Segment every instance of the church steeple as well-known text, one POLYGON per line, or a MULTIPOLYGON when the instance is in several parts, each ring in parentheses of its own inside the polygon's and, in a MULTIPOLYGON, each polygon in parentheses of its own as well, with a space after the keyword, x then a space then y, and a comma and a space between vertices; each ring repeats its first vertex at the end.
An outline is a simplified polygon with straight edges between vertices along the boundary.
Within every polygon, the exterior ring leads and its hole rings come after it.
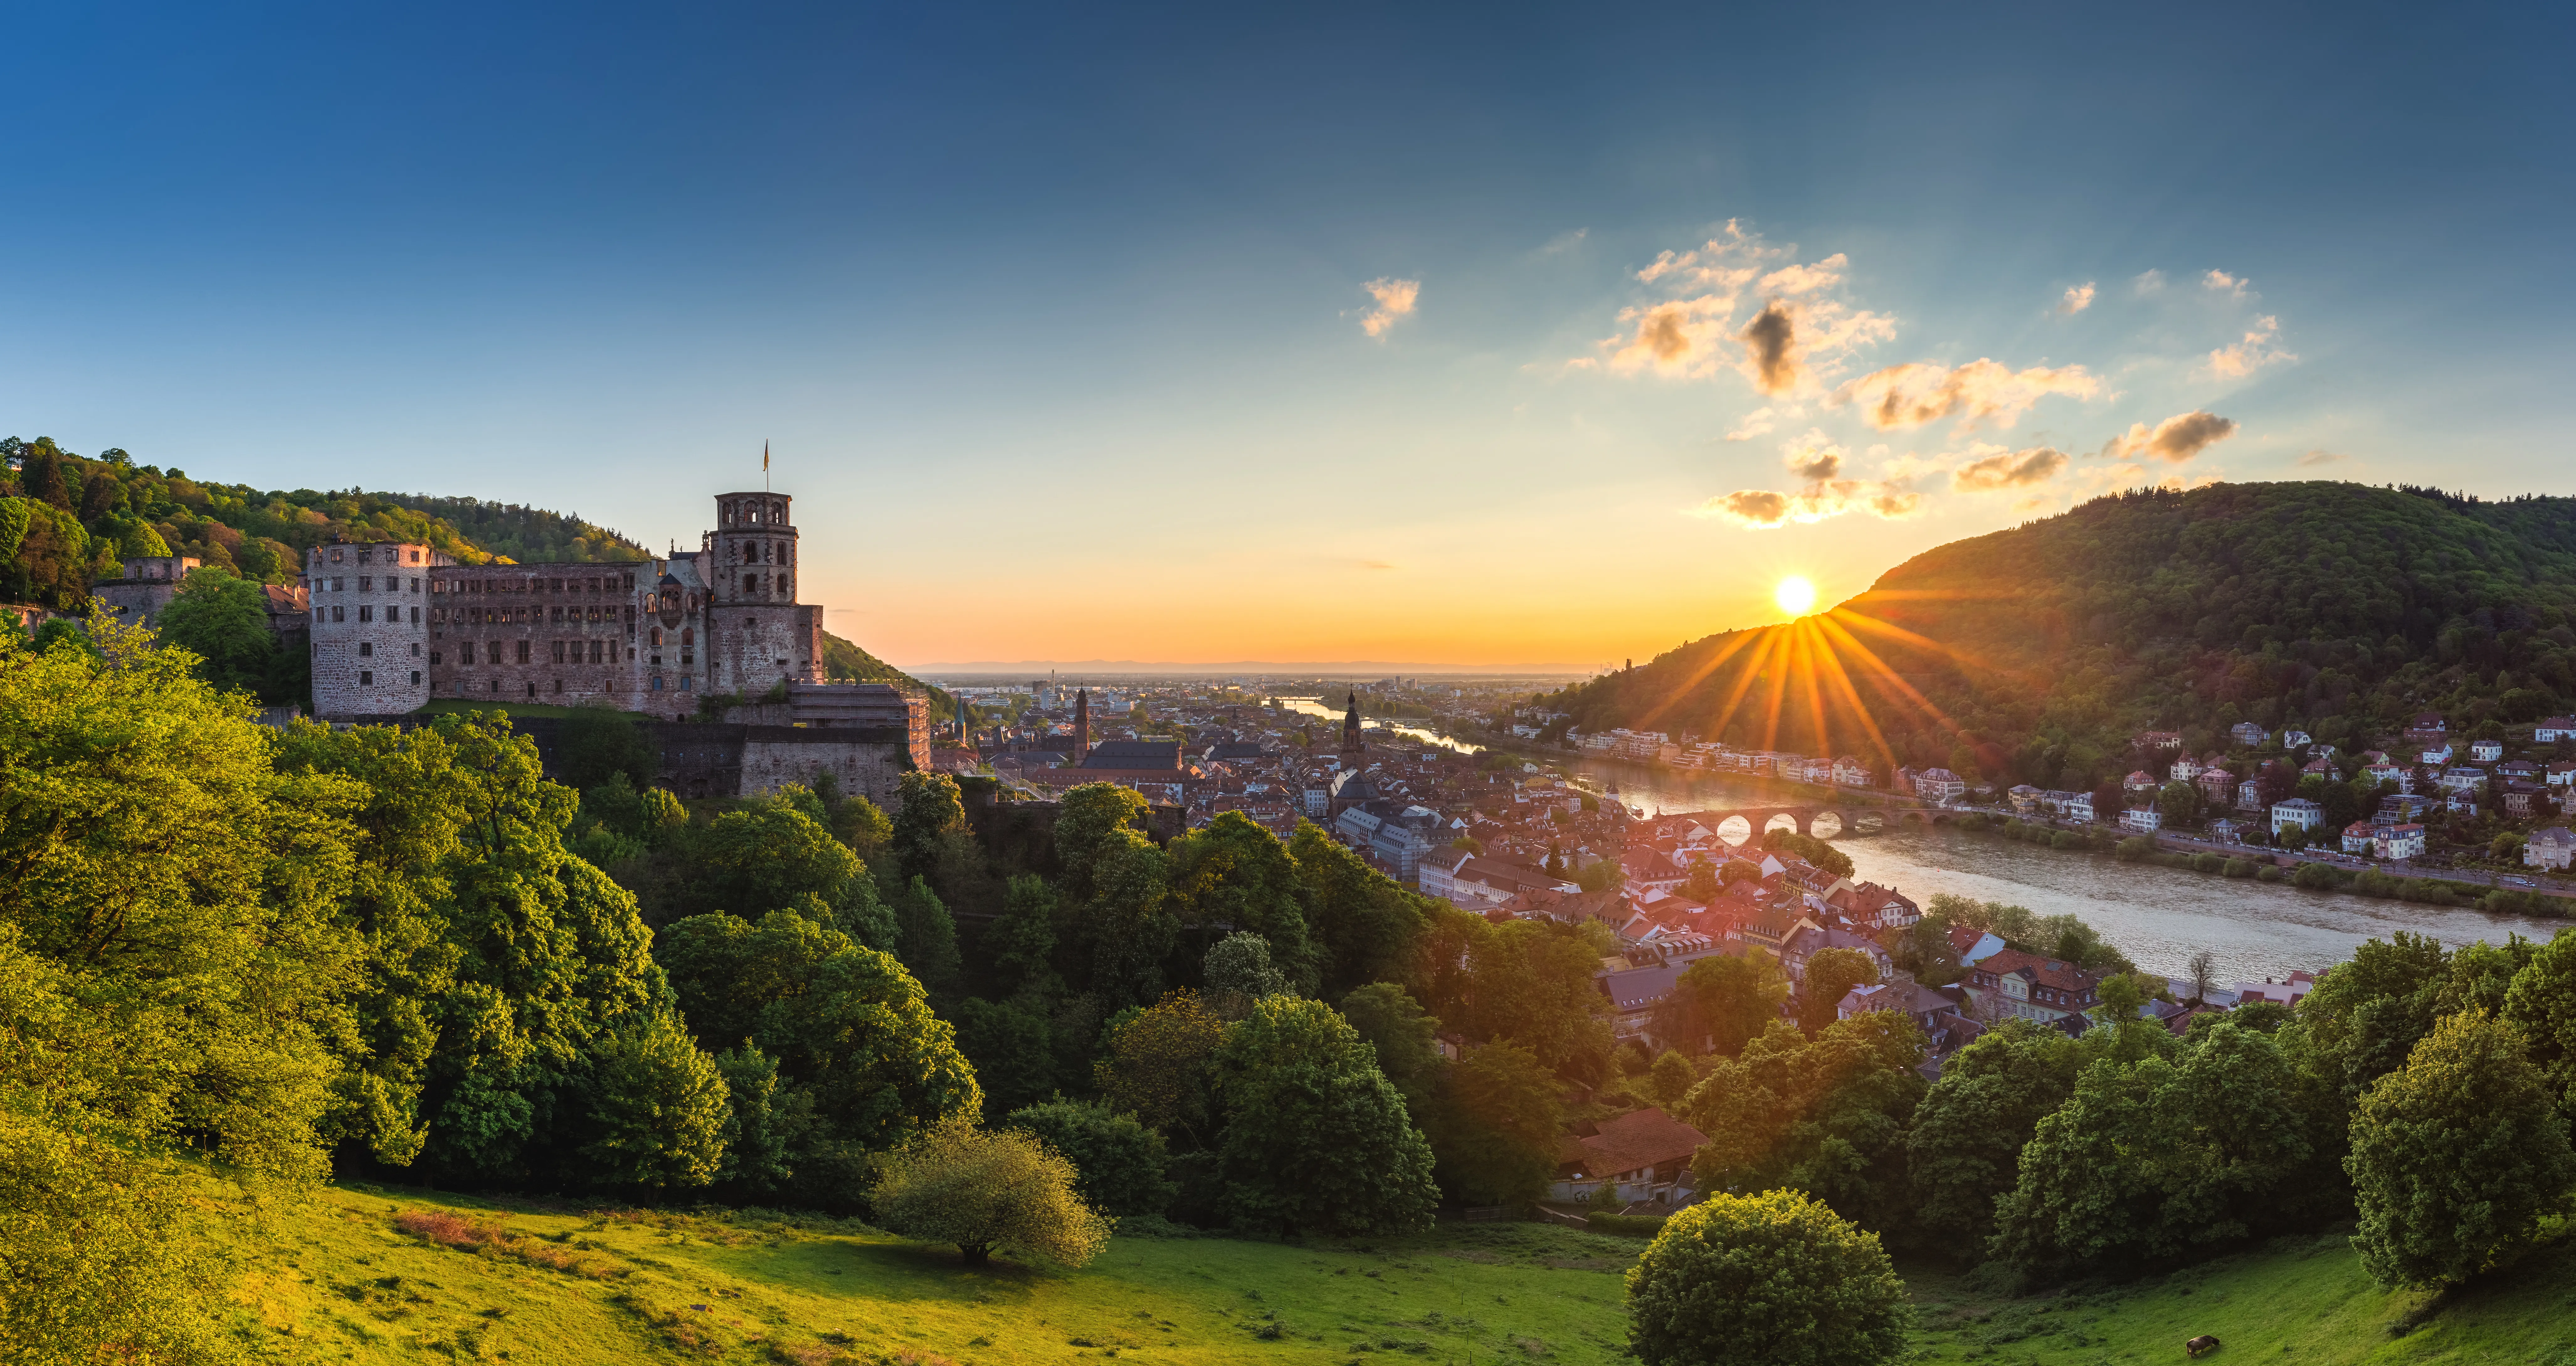
POLYGON ((1362 727, 1354 690, 1346 698, 1346 711, 1342 726, 1341 753, 1356 756, 1364 752, 1362 727))
POLYGON ((1086 760, 1090 741, 1089 705, 1087 688, 1078 690, 1076 704, 1074 765, 1079 766, 1086 760))

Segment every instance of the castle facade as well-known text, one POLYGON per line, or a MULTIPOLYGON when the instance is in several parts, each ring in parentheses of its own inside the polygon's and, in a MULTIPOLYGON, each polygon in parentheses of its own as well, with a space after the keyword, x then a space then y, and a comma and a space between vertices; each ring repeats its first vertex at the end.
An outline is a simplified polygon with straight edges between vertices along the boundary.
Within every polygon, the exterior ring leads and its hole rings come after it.
POLYGON ((822 608, 797 601, 798 539, 788 494, 743 492, 720 495, 699 551, 644 562, 463 565, 423 544, 334 542, 309 551, 301 586, 308 609, 314 712, 325 720, 381 720, 416 712, 433 701, 608 705, 672 723, 693 722, 709 696, 730 699, 723 733, 695 723, 683 734, 662 730, 666 778, 687 796, 748 794, 832 773, 843 789, 886 801, 903 767, 929 767, 927 700, 885 685, 823 683, 822 608))

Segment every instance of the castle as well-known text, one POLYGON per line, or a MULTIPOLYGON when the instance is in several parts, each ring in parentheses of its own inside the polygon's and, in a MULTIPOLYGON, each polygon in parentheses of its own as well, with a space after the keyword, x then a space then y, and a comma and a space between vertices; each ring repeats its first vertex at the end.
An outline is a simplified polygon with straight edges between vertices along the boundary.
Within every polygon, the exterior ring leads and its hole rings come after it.
MULTIPOLYGON (((830 775, 841 789, 890 804, 903 770, 930 767, 926 698, 888 685, 824 683, 822 608, 797 601, 797 536, 788 495, 745 491, 716 497, 716 522, 697 551, 639 563, 462 564, 422 543, 334 541, 311 549, 298 587, 270 590, 272 627, 311 653, 314 711, 323 720, 380 722, 413 714, 434 701, 609 706, 648 717, 663 751, 662 782, 692 797, 747 795, 830 775), (701 701, 716 701, 722 722, 700 722, 701 701)), ((149 622, 195 561, 129 560, 121 581, 100 587, 113 609, 149 622)), ((547 748, 560 721, 521 717, 517 724, 547 748)))

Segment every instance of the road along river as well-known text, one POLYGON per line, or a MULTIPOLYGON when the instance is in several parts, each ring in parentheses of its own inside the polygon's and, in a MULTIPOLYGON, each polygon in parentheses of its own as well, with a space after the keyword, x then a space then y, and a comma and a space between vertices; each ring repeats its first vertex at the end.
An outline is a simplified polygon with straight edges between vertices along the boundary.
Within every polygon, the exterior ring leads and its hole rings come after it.
MULTIPOLYGON (((1945 827, 1903 827, 1833 841, 1853 860, 1857 877, 1895 888, 1920 903, 1939 892, 2018 904, 2042 915, 2075 913, 2146 969, 2170 976, 2186 975, 2189 957, 2205 947, 2214 953, 2224 981, 2279 978, 2296 969, 2319 970, 2347 959, 2356 944, 2401 930, 2427 934, 2454 946, 2482 939, 2500 944, 2510 932, 2545 940, 2569 923, 2294 888, 2049 849, 1945 827)), ((1719 809, 1768 801, 1814 805, 1815 798, 1786 798, 1720 779, 1595 759, 1565 761, 1572 772, 1606 786, 1615 781, 1626 804, 1652 812, 1719 809)))

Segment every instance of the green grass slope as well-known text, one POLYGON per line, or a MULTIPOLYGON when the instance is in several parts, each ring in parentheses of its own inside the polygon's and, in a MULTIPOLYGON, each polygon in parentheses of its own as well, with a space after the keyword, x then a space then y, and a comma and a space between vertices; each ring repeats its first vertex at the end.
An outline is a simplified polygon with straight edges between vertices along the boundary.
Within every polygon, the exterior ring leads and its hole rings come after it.
POLYGON ((2224 1346, 2209 1361, 2436 1364, 2505 1363, 2576 1366, 2576 1240, 2563 1240, 2488 1283, 2441 1298, 2428 1293, 2383 1291, 2368 1279, 2343 1235, 2281 1239, 2264 1249, 2210 1261, 2167 1276, 2120 1286, 2090 1286, 2015 1298, 1977 1292, 1965 1279, 1908 1268, 1922 1320, 1918 1361, 2018 1363, 2047 1366, 2185 1359, 2183 1344, 2199 1334, 2216 1335, 2224 1346))
MULTIPOLYGON (((1351 1363, 1382 1358, 1447 1363, 1610 1363, 1625 1359, 1621 1277, 1645 1244, 1538 1224, 1450 1225, 1413 1237, 1292 1245, 1213 1239, 1119 1238, 1097 1262, 1077 1271, 961 1266, 954 1248, 915 1245, 854 1223, 745 1213, 701 1216, 474 1198, 340 1184, 272 1215, 241 1294, 267 1355, 276 1360, 396 1364, 425 1358, 598 1366, 677 1362, 1020 1366, 1113 1358, 1142 1363, 1351 1363)), ((1948 1272, 1905 1267, 1923 1317, 1913 1361, 2076 1366, 2183 1358, 2182 1342, 2208 1332, 2226 1344, 2212 1361, 2576 1366, 2576 1238, 2564 1239, 2491 1283, 2444 1298, 2375 1288, 2341 1235, 2295 1239, 2132 1284, 2005 1296, 1948 1272)))
POLYGON ((1284 1245, 1215 1239, 1117 1239, 1103 1258, 1078 1271, 961 1267, 955 1249, 915 1245, 847 1223, 596 1212, 337 1185, 274 1217, 272 1255, 245 1288, 260 1334, 284 1359, 393 1364, 435 1353, 462 1360, 563 1363, 879 1361, 922 1352, 970 1366, 1012 1366, 1114 1357, 1145 1363, 1348 1362, 1382 1354, 1427 1361, 1612 1362, 1624 1337, 1620 1275, 1642 1244, 1531 1224, 1445 1227, 1434 1234, 1353 1244, 1284 1245), (406 1211, 497 1222, 507 1236, 478 1250, 459 1250, 396 1226, 406 1211))

